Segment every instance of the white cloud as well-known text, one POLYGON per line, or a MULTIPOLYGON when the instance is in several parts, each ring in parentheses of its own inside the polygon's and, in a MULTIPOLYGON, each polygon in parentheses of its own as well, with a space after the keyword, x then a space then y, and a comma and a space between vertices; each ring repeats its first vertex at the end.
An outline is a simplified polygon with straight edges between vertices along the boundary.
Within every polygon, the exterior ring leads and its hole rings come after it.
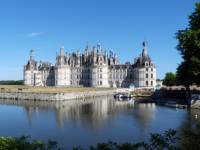
POLYGON ((44 34, 44 32, 34 32, 27 34, 28 37, 32 37, 39 36, 44 34))

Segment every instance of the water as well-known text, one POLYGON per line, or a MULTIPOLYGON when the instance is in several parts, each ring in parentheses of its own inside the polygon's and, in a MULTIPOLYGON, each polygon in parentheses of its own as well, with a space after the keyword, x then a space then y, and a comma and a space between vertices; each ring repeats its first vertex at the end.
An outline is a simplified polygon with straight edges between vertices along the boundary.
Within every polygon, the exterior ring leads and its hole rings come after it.
POLYGON ((61 147, 67 148, 71 148, 75 146, 81 146, 86 148, 99 142, 107 142, 110 140, 117 142, 135 142, 149 139, 149 133, 160 133, 171 128, 181 130, 188 122, 188 121, 195 125, 195 122, 200 122, 199 118, 195 118, 193 114, 200 113, 196 110, 193 112, 182 109, 177 109, 158 106, 154 104, 140 104, 132 102, 120 102, 108 97, 99 98, 87 100, 74 100, 60 103, 50 102, 40 102, 1 100, 0 103, 0 136, 16 136, 29 135, 34 139, 38 139, 46 141, 49 139, 56 140, 61 147))

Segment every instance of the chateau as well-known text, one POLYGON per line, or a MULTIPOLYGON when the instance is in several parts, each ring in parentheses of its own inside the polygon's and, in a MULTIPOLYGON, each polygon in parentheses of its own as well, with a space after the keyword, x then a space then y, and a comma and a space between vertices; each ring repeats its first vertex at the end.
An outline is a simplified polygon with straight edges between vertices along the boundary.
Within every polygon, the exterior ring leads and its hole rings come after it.
POLYGON ((153 62, 149 56, 147 52, 146 42, 143 42, 143 48, 141 53, 139 57, 135 58, 133 63, 127 62, 124 64, 119 64, 119 60, 117 55, 110 51, 109 54, 98 44, 92 48, 90 48, 88 43, 82 55, 79 50, 71 54, 65 52, 64 47, 60 47, 60 53, 56 57, 56 61, 55 65, 51 65, 51 63, 39 61, 41 62, 37 62, 34 58, 32 49, 30 53, 30 58, 27 63, 24 67, 24 81, 25 85, 32 86, 74 86, 97 87, 128 87, 132 86, 139 87, 145 87, 154 88, 156 85, 156 68, 153 62))

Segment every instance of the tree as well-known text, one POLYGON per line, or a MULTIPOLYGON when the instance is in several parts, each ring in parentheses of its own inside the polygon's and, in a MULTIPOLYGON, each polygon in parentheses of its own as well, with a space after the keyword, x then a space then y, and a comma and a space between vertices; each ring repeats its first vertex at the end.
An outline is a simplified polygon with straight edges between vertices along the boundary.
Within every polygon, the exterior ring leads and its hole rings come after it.
POLYGON ((165 78, 163 80, 163 84, 167 86, 171 86, 176 85, 176 74, 171 72, 169 72, 165 74, 165 78))
POLYGON ((24 85, 23 80, 15 80, 17 81, 13 80, 2 80, 1 82, 0 80, 0 85, 23 85, 23 83, 24 85))
POLYGON ((193 84, 200 85, 200 3, 196 3, 195 11, 189 16, 189 23, 188 28, 187 28, 183 30, 179 30, 177 34, 177 38, 179 42, 177 48, 181 55, 183 59, 183 62, 178 66, 177 71, 177 79, 178 83, 185 86, 188 91, 190 86, 191 85, 195 85, 193 84))

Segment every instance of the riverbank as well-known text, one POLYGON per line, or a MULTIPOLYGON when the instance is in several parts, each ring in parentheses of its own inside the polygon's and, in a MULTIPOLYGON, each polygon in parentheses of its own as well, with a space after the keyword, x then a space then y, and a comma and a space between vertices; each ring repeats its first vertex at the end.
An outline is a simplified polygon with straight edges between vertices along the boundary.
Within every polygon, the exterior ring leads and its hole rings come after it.
POLYGON ((18 85, 0 85, 0 92, 15 92, 32 93, 62 93, 79 92, 97 91, 101 91, 114 90, 111 88, 104 88, 82 87, 52 87, 54 86, 50 87, 51 86, 47 87, 36 87, 32 86, 18 85))
POLYGON ((51 101, 62 101, 74 99, 89 98, 93 97, 104 96, 113 95, 113 94, 115 91, 115 89, 109 88, 97 88, 73 87, 35 87, 11 85, 0 85, 0 99, 10 99, 19 100, 17 99, 26 100, 32 100, 51 101))

